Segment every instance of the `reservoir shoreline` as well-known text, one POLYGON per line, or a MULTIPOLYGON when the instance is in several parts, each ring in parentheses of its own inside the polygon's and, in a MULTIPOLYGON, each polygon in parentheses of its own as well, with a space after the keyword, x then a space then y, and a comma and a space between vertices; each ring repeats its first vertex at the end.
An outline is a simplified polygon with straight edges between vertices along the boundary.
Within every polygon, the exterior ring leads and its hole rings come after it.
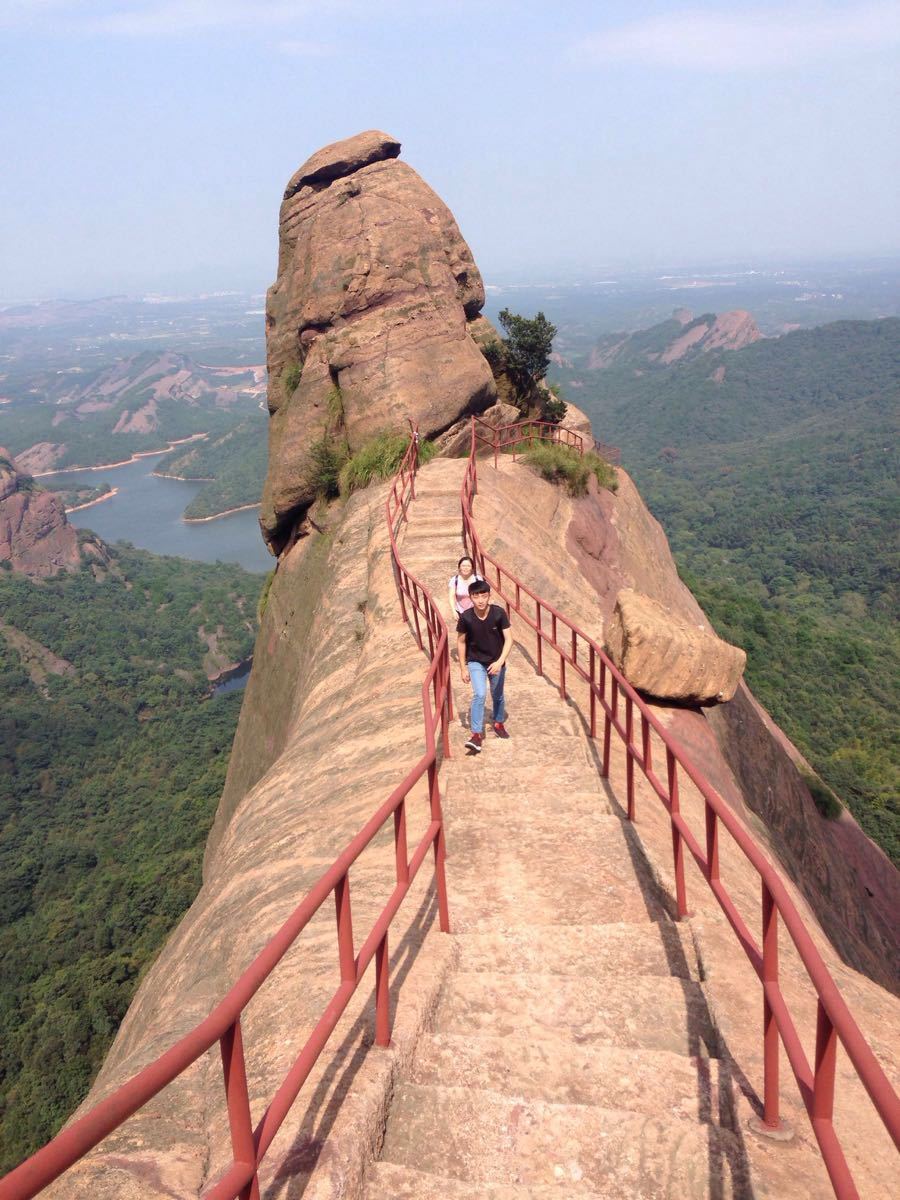
MULTIPOLYGON (((178 556, 202 562, 233 562, 252 572, 265 575, 273 565, 272 558, 260 534, 257 511, 250 509, 227 514, 218 519, 185 521, 184 511, 203 485, 154 474, 153 469, 167 451, 160 450, 155 458, 146 456, 109 470, 108 481, 116 486, 116 495, 105 494, 111 502, 91 505, 90 510, 73 512, 66 518, 77 528, 89 529, 108 542, 126 541, 157 554, 178 556)), ((58 473, 58 482, 69 488, 76 482, 94 488, 98 479, 96 471, 85 470, 83 474, 75 472, 58 473)))
POLYGON ((116 487, 91 501, 76 506, 68 507, 64 510, 67 515, 71 513, 81 511, 111 499, 118 494, 119 489, 116 487))
POLYGON ((40 478, 52 475, 60 475, 83 471, 98 471, 122 467, 131 465, 143 458, 166 454, 176 446, 207 438, 209 433, 199 433, 185 438, 172 441, 164 448, 134 453, 129 459, 118 462, 101 464, 94 466, 70 466, 32 474, 31 478, 40 478))
POLYGON ((185 523, 192 524, 198 524, 216 520, 227 516, 231 514, 258 508, 260 507, 260 502, 256 502, 248 504, 234 507, 205 517, 183 517, 182 519, 185 523))

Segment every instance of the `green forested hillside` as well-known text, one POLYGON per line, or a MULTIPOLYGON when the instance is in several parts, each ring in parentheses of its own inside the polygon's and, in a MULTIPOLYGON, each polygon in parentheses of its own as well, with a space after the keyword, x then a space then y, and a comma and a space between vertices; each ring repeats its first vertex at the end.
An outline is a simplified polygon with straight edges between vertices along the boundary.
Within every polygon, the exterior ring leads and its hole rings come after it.
POLYGON ((240 703, 240 692, 211 700, 203 662, 208 649, 197 630, 219 631, 218 644, 235 660, 249 654, 260 578, 235 568, 162 558, 120 546, 111 549, 111 567, 99 580, 89 571, 37 584, 0 570, 0 974, 0 1170, 7 1169, 51 1135, 84 1095, 130 1000, 140 976, 199 888, 202 850, 223 782, 240 703))
POLYGON ((267 465, 267 443, 268 415, 256 408, 235 427, 222 435, 199 442, 189 448, 181 447, 174 450, 157 464, 157 472, 183 478, 201 478, 207 481, 187 507, 184 514, 188 518, 204 518, 244 505, 254 504, 259 501, 267 465))
POLYGON ((77 368, 35 370, 33 364, 9 365, 0 373, 5 400, 0 410, 0 440, 16 457, 36 446, 57 446, 52 465, 58 468, 107 464, 127 460, 132 454, 166 448, 166 444, 202 433, 216 437, 234 428, 249 411, 257 410, 253 370, 236 373, 198 364, 183 354, 147 351, 110 363, 77 368))
POLYGON ((900 709, 900 656, 896 628, 898 565, 898 415, 900 411, 900 320, 842 322, 667 367, 572 372, 584 386, 576 398, 591 414, 597 436, 620 446, 648 504, 665 527, 679 563, 719 631, 748 649, 748 680, 763 703, 848 804, 869 834, 900 862, 900 771, 895 713, 900 709))

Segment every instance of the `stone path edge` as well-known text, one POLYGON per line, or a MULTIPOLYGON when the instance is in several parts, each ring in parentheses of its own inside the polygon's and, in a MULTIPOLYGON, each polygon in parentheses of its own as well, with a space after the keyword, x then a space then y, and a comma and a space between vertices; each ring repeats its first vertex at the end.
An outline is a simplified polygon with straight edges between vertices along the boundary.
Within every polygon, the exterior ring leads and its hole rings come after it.
POLYGON ((396 1084, 410 1068, 420 1039, 428 1030, 446 981, 455 967, 459 951, 452 934, 442 934, 435 928, 420 949, 402 990, 393 997, 394 1007, 390 1046, 386 1050, 371 1045, 351 1091, 345 1098, 303 1193, 304 1200, 361 1200, 368 1170, 378 1157, 396 1084))

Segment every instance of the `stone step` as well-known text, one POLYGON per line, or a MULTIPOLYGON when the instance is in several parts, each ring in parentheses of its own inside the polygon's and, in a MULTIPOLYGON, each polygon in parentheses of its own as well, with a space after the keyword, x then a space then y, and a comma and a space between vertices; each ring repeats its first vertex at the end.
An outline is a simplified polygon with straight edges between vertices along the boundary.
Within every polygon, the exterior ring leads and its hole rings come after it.
MULTIPOLYGON (((382 1161, 435 1176, 430 1191, 407 1192, 413 1196, 448 1196, 442 1185, 445 1178, 468 1184, 470 1191, 455 1194, 486 1197, 486 1187, 555 1188, 557 1195, 600 1196, 610 1200, 665 1197, 677 1200, 748 1198, 754 1195, 749 1168, 739 1139, 730 1131, 707 1125, 697 1127, 683 1120, 598 1107, 524 1100, 474 1088, 425 1086, 402 1084, 394 1098, 382 1154, 382 1161)), ((511 1196, 529 1196, 527 1189, 511 1196)))
POLYGON ((532 973, 497 975, 480 972, 457 972, 448 980, 435 1017, 434 1033, 516 1035, 527 1031, 544 1038, 554 1037, 581 1045, 599 1043, 626 1048, 667 1051, 689 1057, 718 1057, 718 1042, 701 985, 692 980, 638 975, 594 974, 585 977, 532 973))
MULTIPOLYGON (((595 790, 601 794, 602 781, 581 739, 555 738, 552 754, 533 744, 529 746, 517 734, 514 719, 510 717, 510 739, 500 739, 488 728, 479 755, 468 755, 464 747, 465 737, 462 730, 457 731, 452 748, 455 756, 453 781, 458 790, 480 790, 487 784, 498 790, 536 796, 559 795, 566 789, 595 790)), ((486 720, 490 722, 490 710, 486 720)))
MULTIPOLYGON (((391 1163, 377 1162, 370 1168, 363 1195, 365 1200, 434 1200, 439 1197, 443 1200, 560 1200, 561 1192, 558 1185, 531 1187, 479 1184, 475 1188, 468 1182, 442 1177, 391 1163)), ((599 1193, 579 1191, 579 1200, 603 1200, 599 1193)))
POLYGON ((470 931, 527 924, 554 925, 589 925, 667 919, 667 907, 634 840, 627 837, 619 818, 598 812, 586 820, 544 810, 516 811, 502 804, 493 808, 487 798, 479 810, 480 797, 452 798, 445 806, 448 836, 448 870, 453 880, 454 929, 470 931))
POLYGON ((691 1058, 672 1053, 594 1044, 584 1046, 526 1034, 497 1037, 487 1035, 427 1034, 419 1042, 410 1081, 414 1084, 477 1088, 526 1099, 556 1103, 589 1105, 731 1128, 736 1120, 731 1063, 717 1059, 691 1058))
POLYGON ((457 937, 458 969, 467 972, 482 972, 503 975, 537 971, 545 974, 606 976, 613 971, 619 974, 699 979, 700 973, 692 938, 688 929, 671 921, 647 923, 615 923, 598 925, 534 926, 524 925, 457 937))
POLYGON ((413 507, 409 511, 409 520, 405 524, 405 528, 408 532, 430 527, 452 525, 453 532, 459 537, 462 526, 462 515, 458 497, 452 504, 442 501, 424 508, 413 507))
POLYGON ((452 499, 459 509, 461 484, 453 484, 448 482, 432 483, 419 479, 416 484, 416 499, 410 509, 410 520, 416 519, 423 509, 429 507, 436 501, 448 499, 452 499))
POLYGON ((542 798, 540 793, 520 792, 500 786, 487 790, 457 786, 457 779, 450 779, 448 771, 443 792, 446 804, 460 820, 470 814, 474 820, 495 825, 497 820, 510 820, 517 826, 525 814, 530 814, 536 821, 550 824, 549 836, 557 838, 561 830, 580 836, 580 831, 571 829, 572 823, 582 823, 586 818, 613 816, 607 797, 597 789, 586 786, 580 789, 572 788, 550 798, 542 798))
MULTIPOLYGON (((429 522, 416 522, 410 525, 405 529, 401 545, 401 557, 404 548, 412 542, 416 544, 427 541, 440 541, 442 550, 445 546, 453 547, 459 544, 459 523, 454 524, 447 517, 441 517, 429 522)), ((454 568, 458 561, 459 555, 454 560, 454 568)))

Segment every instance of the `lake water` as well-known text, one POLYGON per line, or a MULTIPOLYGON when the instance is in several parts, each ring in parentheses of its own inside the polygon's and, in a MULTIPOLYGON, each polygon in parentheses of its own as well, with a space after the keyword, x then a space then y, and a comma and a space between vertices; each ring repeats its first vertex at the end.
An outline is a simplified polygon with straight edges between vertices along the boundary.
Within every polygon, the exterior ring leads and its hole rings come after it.
POLYGON ((237 563, 249 571, 264 573, 274 567, 275 561, 266 549, 259 530, 257 509, 249 509, 204 523, 186 523, 183 519, 183 510, 199 489, 200 484, 157 477, 151 473, 163 455, 153 455, 123 466, 52 474, 45 478, 68 483, 80 482, 95 488, 105 482, 118 489, 117 495, 94 506, 67 515, 70 523, 76 527, 91 529, 107 542, 127 540, 140 549, 207 562, 237 563))

